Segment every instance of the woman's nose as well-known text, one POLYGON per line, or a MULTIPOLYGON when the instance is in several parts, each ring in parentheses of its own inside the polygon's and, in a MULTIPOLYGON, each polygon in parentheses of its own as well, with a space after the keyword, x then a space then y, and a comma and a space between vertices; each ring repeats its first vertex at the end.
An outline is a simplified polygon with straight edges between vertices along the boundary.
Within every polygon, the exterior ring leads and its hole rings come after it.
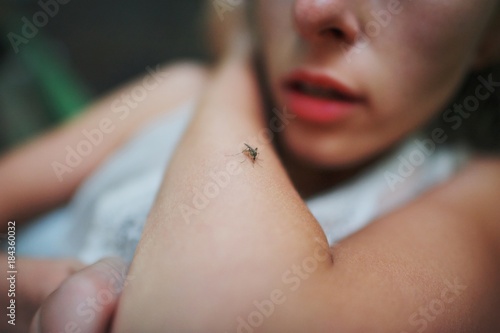
POLYGON ((350 10, 348 5, 350 0, 296 0, 294 6, 294 16, 295 24, 302 37, 311 42, 344 42, 352 45, 356 40, 360 31, 360 25, 356 17, 354 12, 350 10))

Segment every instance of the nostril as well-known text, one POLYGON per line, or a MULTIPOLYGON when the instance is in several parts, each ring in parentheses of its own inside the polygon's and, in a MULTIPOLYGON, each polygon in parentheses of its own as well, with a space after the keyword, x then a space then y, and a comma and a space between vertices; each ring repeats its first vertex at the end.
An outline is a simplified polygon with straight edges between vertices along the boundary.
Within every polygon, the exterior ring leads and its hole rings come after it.
POLYGON ((342 40, 346 39, 347 36, 346 35, 341 29, 337 28, 329 28, 322 31, 321 34, 324 37, 333 38, 338 40, 342 40))
POLYGON ((329 29, 324 29, 321 33, 322 38, 334 39, 337 41, 345 42, 350 44, 354 42, 356 38, 355 33, 351 33, 342 29, 338 28, 327 28, 329 29))
POLYGON ((332 29, 328 29, 328 33, 337 39, 344 39, 346 37, 345 33, 341 30, 337 28, 330 28, 332 29))
POLYGON ((360 31, 359 21, 356 13, 351 10, 347 0, 323 0, 319 1, 303 0, 294 0, 293 19, 298 33, 310 42, 319 43, 332 43, 330 42, 340 43, 344 42, 349 44, 353 44, 360 31))

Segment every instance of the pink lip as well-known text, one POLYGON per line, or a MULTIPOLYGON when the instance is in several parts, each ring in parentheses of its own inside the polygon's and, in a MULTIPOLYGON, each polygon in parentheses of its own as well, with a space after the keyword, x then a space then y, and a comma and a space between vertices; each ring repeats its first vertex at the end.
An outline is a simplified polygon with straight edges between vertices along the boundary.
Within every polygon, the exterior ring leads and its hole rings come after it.
POLYGON ((299 118, 309 122, 320 124, 330 124, 346 118, 356 112, 365 101, 362 96, 338 81, 326 75, 318 74, 303 70, 296 70, 286 77, 283 81, 283 89, 285 93, 285 103, 294 114, 299 118), (296 87, 301 84, 307 84, 313 86, 333 90, 340 96, 328 98, 311 95, 304 92, 296 87))

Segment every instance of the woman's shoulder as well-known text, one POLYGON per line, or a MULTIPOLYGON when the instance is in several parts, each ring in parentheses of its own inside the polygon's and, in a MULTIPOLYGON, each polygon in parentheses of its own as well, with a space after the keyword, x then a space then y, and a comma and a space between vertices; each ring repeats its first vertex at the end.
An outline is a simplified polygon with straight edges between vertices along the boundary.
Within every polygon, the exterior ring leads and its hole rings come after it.
POLYGON ((457 201, 453 204, 458 214, 463 214, 463 218, 475 223, 484 223, 485 228, 490 231, 489 236, 494 238, 497 245, 498 252, 500 255, 500 206, 498 202, 500 195, 500 156, 479 156, 472 159, 468 165, 449 185, 450 198, 456 190, 457 201))
MULTIPOLYGON (((472 157, 462 170, 448 181, 434 189, 412 204, 407 207, 408 211, 422 217, 429 217, 436 228, 441 228, 450 235, 461 235, 462 246, 472 248, 481 249, 485 255, 497 258, 500 254, 500 206, 497 201, 500 196, 500 156, 481 156, 477 155, 472 157)), ((494 269, 500 279, 500 265, 494 269)))
MULTIPOLYGON (((345 261, 352 266, 359 261, 372 272, 380 272, 378 278, 383 281, 393 281, 398 290, 414 290, 417 294, 405 295, 404 302, 418 295, 432 304, 433 299, 446 292, 445 286, 449 282, 460 285, 460 296, 445 305, 450 309, 449 316, 442 316, 433 323, 441 327, 449 327, 453 321, 459 320, 461 314, 466 313, 471 322, 481 322, 481 329, 474 330, 488 332, 500 326, 497 312, 500 289, 498 282, 500 278, 500 206, 497 201, 500 196, 500 159, 496 157, 473 157, 463 168, 450 179, 397 210, 382 217, 358 233, 341 242, 336 249, 337 268, 345 261), (477 304, 477 298, 483 301, 480 309, 477 304)), ((417 312, 411 318, 420 318, 417 312)))
MULTIPOLYGON (((446 259, 439 269, 453 269, 466 275, 470 275, 471 279, 477 281, 498 281, 500 277, 500 264, 498 260, 500 253, 500 206, 497 201, 500 196, 500 157, 473 156, 465 166, 450 179, 397 210, 382 217, 374 224, 366 228, 366 234, 373 238, 377 233, 386 243, 389 233, 395 243, 399 243, 399 249, 407 248, 411 242, 419 250, 421 256, 425 251, 432 260, 439 260, 446 259), (405 241, 396 241, 400 238, 405 241)), ((500 286, 495 285, 496 295, 500 294, 500 286)))
MULTIPOLYGON (((500 206, 497 199, 500 198, 500 156, 483 156, 477 155, 470 158, 467 164, 449 180, 428 193, 409 206, 417 207, 421 210, 428 210, 434 212, 439 215, 446 216, 463 222, 467 225, 477 227, 479 224, 484 231, 488 230, 489 236, 496 238, 500 245, 500 206)), ((500 246, 498 249, 500 254, 500 246)))
MULTIPOLYGON (((486 221, 494 220, 498 222, 500 219, 500 205, 498 205, 498 198, 500 198, 500 156, 474 156, 463 170, 456 175, 451 181, 443 186, 442 193, 439 197, 453 207, 457 213, 467 218, 475 219, 482 218, 486 221)), ((496 223, 500 227, 500 223, 496 223)))

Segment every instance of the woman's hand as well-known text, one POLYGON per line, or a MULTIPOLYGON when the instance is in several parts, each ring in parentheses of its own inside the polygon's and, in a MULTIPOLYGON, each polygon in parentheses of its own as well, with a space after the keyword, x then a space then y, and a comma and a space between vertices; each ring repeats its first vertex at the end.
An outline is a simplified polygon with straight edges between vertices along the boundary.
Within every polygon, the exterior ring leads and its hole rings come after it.
MULTIPOLYGON (((15 320, 16 326, 8 324, 6 318, 2 318, 0 326, 2 332, 27 332, 30 323, 36 311, 47 297, 60 286, 62 282, 84 267, 84 265, 79 261, 67 259, 61 260, 43 260, 27 258, 18 258, 16 264, 18 273, 16 276, 15 302, 16 307, 15 320)), ((1 279, 2 298, 6 299, 8 295, 7 291, 10 288, 8 279, 1 279)), ((6 255, 2 253, 1 257, 2 263, 7 263, 6 255)))
POLYGON ((109 258, 100 261, 79 271, 68 278, 45 300, 35 315, 29 333, 60 332, 107 333, 120 295, 125 282, 125 278, 128 266, 119 259, 109 258))

